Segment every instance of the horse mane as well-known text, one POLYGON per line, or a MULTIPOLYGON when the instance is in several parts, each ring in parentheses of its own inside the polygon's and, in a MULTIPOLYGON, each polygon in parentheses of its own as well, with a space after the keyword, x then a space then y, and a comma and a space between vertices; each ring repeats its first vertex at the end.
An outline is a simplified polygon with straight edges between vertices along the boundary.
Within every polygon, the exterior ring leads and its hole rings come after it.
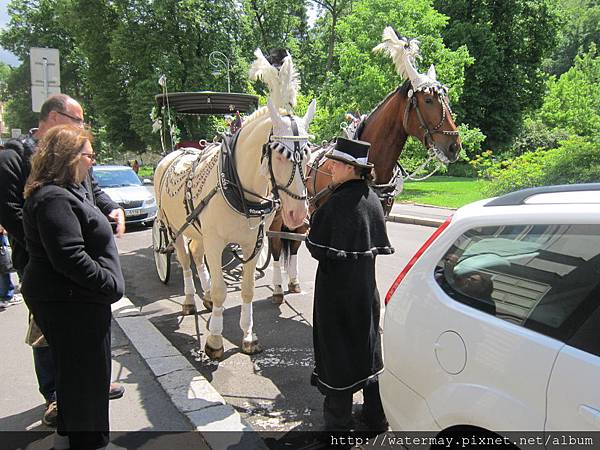
POLYGON ((403 84, 389 93, 372 109, 364 120, 360 124, 355 133, 356 139, 360 139, 362 133, 366 125, 369 120, 379 109, 381 107, 396 94, 403 96, 407 96, 409 90, 413 88, 410 80, 405 80, 403 84))
POLYGON ((269 113, 267 106, 263 106, 258 109, 248 116, 243 120, 242 126, 246 126, 250 123, 261 118, 269 113))

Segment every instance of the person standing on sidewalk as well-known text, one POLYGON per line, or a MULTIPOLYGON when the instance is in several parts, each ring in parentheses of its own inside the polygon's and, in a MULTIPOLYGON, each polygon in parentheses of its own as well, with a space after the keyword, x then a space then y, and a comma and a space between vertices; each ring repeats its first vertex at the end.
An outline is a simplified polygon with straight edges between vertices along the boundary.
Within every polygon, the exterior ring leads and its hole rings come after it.
MULTIPOLYGON (((63 124, 72 124, 79 127, 84 125, 83 110, 79 102, 64 94, 57 94, 47 99, 41 109, 38 128, 18 138, 7 141, 4 150, 0 151, 0 221, 8 233, 12 249, 13 266, 21 279, 28 260, 28 254, 26 249, 22 219, 22 211, 24 202, 23 193, 26 181, 31 169, 30 159, 36 151, 38 142, 52 127, 63 124)), ((46 400, 46 410, 41 420, 47 425, 55 427, 57 414, 56 408, 54 368, 49 348, 35 321, 30 321, 26 342, 33 347, 34 364, 40 392, 46 400)), ((102 212, 117 223, 117 237, 122 236, 125 231, 124 211, 104 193, 90 174, 84 181, 87 191, 86 195, 99 207, 102 212)), ((124 387, 116 383, 111 385, 110 398, 118 398, 123 396, 124 387)))
POLYGON ((384 214, 379 200, 368 184, 373 166, 368 161, 369 143, 339 137, 328 158, 332 159, 332 181, 337 186, 328 201, 312 214, 309 234, 306 240, 307 248, 318 263, 315 285, 313 323, 313 335, 315 366, 311 381, 325 396, 323 409, 326 432, 348 432, 354 428, 352 413, 353 393, 362 389, 364 398, 362 418, 372 432, 384 432, 388 426, 379 395, 378 375, 384 370, 379 330, 380 304, 375 275, 375 257, 380 254, 385 255, 395 252, 387 236, 384 214))
POLYGON ((49 130, 39 143, 39 149, 33 157, 31 171, 24 190, 23 222, 29 260, 24 272, 22 293, 28 306, 49 344, 56 371, 56 391, 58 407, 57 431, 54 441, 54 450, 93 450, 103 448, 108 444, 109 430, 108 396, 111 373, 111 304, 119 300, 124 292, 124 282, 118 252, 109 221, 87 196, 84 182, 95 159, 95 154, 91 145, 92 135, 84 129, 70 125, 59 125, 49 130))
MULTIPOLYGON (((0 268, 0 311, 6 308, 22 302, 23 301, 22 296, 15 297, 15 287, 11 279, 10 271, 4 271, 0 268)), ((7 252, 9 248, 9 244, 6 232, 0 224, 0 251, 7 252)), ((9 252, 6 257, 10 260, 9 252)))

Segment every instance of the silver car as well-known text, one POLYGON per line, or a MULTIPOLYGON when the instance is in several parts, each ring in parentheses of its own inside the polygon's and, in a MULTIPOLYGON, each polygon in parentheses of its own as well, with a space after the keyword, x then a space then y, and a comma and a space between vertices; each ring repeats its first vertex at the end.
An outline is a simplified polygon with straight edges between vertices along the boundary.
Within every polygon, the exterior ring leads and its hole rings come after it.
POLYGON ((142 182, 135 172, 129 166, 105 165, 93 166, 94 176, 102 190, 124 209, 127 224, 140 223, 148 225, 152 224, 156 216, 157 208, 155 199, 151 185, 151 180, 145 180, 142 182))

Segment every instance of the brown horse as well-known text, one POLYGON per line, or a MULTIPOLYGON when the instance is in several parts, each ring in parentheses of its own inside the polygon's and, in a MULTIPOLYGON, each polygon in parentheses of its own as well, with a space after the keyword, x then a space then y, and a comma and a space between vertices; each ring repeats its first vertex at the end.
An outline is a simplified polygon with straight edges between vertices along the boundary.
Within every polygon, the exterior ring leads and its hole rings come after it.
MULTIPOLYGON (((401 189, 403 177, 398 160, 409 135, 419 139, 431 154, 446 164, 457 160, 461 147, 460 138, 449 107, 446 87, 437 81, 434 65, 425 73, 419 73, 414 64, 420 55, 419 40, 401 37, 393 28, 388 26, 384 29, 382 42, 372 51, 390 55, 398 73, 406 82, 387 96, 369 115, 356 126, 353 133, 345 132, 352 138, 370 142, 369 160, 374 166, 374 182, 372 186, 381 199, 386 215, 391 211, 395 197, 401 189)), ((330 159, 323 157, 333 144, 314 151, 307 169, 306 185, 312 212, 324 202, 335 188, 332 184, 330 159)), ((282 246, 280 238, 270 238, 273 260, 274 303, 281 303, 283 299, 279 258, 282 246)), ((288 269, 290 291, 300 291, 297 278, 296 255, 301 242, 295 242, 290 245, 288 269)), ((278 231, 279 220, 275 219, 269 231, 278 231)), ((304 224, 303 229, 294 231, 305 232, 304 224)))
MULTIPOLYGON (((398 182, 402 180, 402 175, 398 171, 397 162, 409 135, 417 138, 444 163, 457 161, 461 145, 456 125, 453 120, 446 95, 440 90, 420 91, 414 92, 408 79, 404 84, 391 93, 360 123, 353 137, 370 143, 369 160, 374 166, 374 187, 382 200, 386 216, 391 211, 398 182)), ((323 204, 336 186, 332 186, 330 160, 324 157, 329 147, 315 149, 307 170, 307 188, 312 211, 323 204)), ((280 238, 269 238, 273 261, 274 303, 281 303, 283 299, 279 257, 286 244, 289 248, 289 257, 288 268, 290 292, 301 292, 297 277, 296 257, 301 241, 294 241, 284 244, 280 238)), ((281 221, 276 216, 269 231, 282 231, 281 221)), ((298 229, 289 231, 304 234, 309 227, 305 224, 298 229)))

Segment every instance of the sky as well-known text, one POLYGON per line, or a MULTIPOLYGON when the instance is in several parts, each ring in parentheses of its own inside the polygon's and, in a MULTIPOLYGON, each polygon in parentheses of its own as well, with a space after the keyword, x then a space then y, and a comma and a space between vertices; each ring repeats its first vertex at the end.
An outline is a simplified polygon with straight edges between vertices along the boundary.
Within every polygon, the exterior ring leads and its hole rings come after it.
MULTIPOLYGON (((12 66, 16 66, 20 65, 20 61, 16 57, 16 56, 0 47, 0 61, 8 64, 12 66)), ((8 4, 10 0, 0 0, 0 28, 4 28, 4 27, 8 22, 7 4, 8 4)))

